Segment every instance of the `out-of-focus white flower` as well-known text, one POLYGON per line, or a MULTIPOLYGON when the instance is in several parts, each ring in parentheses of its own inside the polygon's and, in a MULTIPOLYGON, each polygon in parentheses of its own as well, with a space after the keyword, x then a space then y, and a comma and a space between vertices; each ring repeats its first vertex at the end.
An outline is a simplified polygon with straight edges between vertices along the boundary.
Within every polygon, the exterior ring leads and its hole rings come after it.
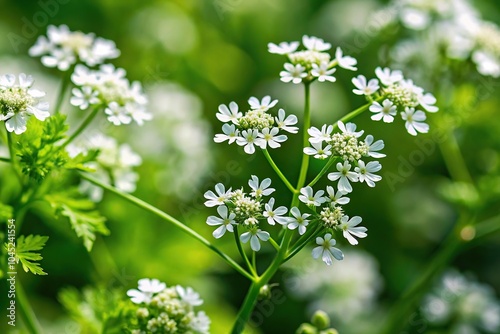
POLYGON ((192 306, 198 306, 203 304, 203 300, 201 299, 199 294, 190 287, 185 288, 179 285, 178 284, 175 288, 178 295, 179 295, 180 299, 186 302, 192 306))
POLYGON ((41 56, 42 64, 48 67, 56 67, 62 71, 66 71, 74 64, 80 62, 90 66, 94 66, 102 63, 106 60, 116 58, 121 54, 113 41, 94 36, 94 34, 85 34, 79 31, 72 32, 65 24, 58 27, 49 24, 47 31, 47 37, 40 36, 34 46, 31 47, 29 51, 30 56, 35 57, 41 56))
POLYGON ((335 59, 338 63, 340 67, 348 70, 355 71, 358 69, 354 66, 356 66, 358 61, 354 58, 350 56, 344 56, 343 53, 342 48, 338 47, 335 54, 335 59))
POLYGON ((295 84, 297 84, 301 83, 303 79, 307 76, 307 73, 305 72, 306 68, 300 64, 298 64, 294 65, 289 63, 284 63, 285 70, 280 72, 281 81, 285 82, 286 83, 291 82, 295 84))
POLYGON ((43 121, 50 116, 48 103, 41 100, 45 96, 45 92, 32 88, 35 79, 21 72, 16 81, 16 76, 11 74, 0 76, 0 121, 4 121, 7 131, 12 132, 18 135, 26 131, 26 125, 30 116, 35 116, 38 120, 43 121))
POLYGON ((161 282, 157 279, 151 279, 143 278, 138 281, 138 289, 131 289, 127 291, 127 295, 132 298, 131 299, 133 303, 138 304, 144 303, 149 304, 154 294, 158 293, 162 291, 166 288, 166 284, 161 282))
POLYGON ((317 77, 319 82, 329 81, 330 82, 335 82, 336 78, 331 75, 336 72, 336 68, 333 68, 329 69, 329 65, 327 62, 323 62, 319 65, 315 64, 312 64, 312 68, 311 72, 312 76, 317 77))
POLYGON ((274 43, 268 43, 268 50, 270 53, 284 55, 291 53, 296 51, 300 43, 296 41, 294 42, 289 42, 291 43, 286 42, 282 42, 277 45, 274 43))

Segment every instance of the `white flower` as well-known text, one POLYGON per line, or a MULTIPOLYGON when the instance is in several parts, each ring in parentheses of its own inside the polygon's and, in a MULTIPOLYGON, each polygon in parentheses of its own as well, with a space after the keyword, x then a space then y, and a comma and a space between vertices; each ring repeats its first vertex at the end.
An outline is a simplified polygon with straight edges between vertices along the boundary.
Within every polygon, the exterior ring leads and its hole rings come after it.
POLYGON ((196 292, 190 287, 185 288, 179 285, 178 284, 175 288, 178 295, 180 299, 189 304, 192 306, 198 306, 203 304, 203 300, 200 297, 199 293, 196 292))
POLYGON ((242 117, 242 113, 240 112, 239 111, 238 105, 234 102, 230 102, 229 106, 229 110, 226 105, 222 104, 218 107, 219 112, 215 116, 222 122, 228 122, 230 121, 234 123, 234 124, 238 124, 238 119, 242 117))
POLYGON ((477 69, 480 74, 497 78, 500 76, 500 61, 489 53, 481 50, 477 50, 472 55, 472 59, 477 66, 477 69))
POLYGON ((73 96, 71 97, 70 102, 73 106, 79 107, 82 110, 88 109, 89 105, 93 105, 99 103, 98 92, 92 90, 92 87, 85 86, 80 89, 76 88, 72 89, 73 96))
POLYGON ((331 48, 331 44, 329 43, 324 42, 324 40, 313 36, 310 37, 306 35, 304 35, 302 39, 303 44, 308 50, 321 52, 329 50, 331 48))
POLYGON ((144 303, 149 304, 153 296, 153 294, 158 293, 162 291, 166 288, 166 284, 161 282, 157 279, 151 279, 143 278, 138 281, 138 289, 131 289, 127 291, 127 295, 132 298, 131 299, 133 303, 138 304, 144 303))
POLYGON ((362 160, 358 160, 358 165, 355 169, 356 174, 358 172, 359 182, 366 182, 369 187, 374 187, 376 182, 380 181, 383 178, 380 176, 372 173, 378 172, 382 168, 381 164, 377 161, 372 161, 365 165, 365 164, 362 160))
POLYGON ((312 64, 312 68, 311 72, 312 76, 317 77, 319 82, 329 81, 330 82, 335 82, 336 78, 332 75, 336 70, 335 68, 329 69, 328 70, 329 64, 328 62, 322 62, 319 66, 315 63, 312 64))
POLYGON ((358 174, 354 172, 350 171, 351 170, 351 166, 348 161, 344 161, 344 163, 337 163, 336 167, 339 172, 333 172, 328 174, 328 179, 332 181, 339 180, 338 185, 338 190, 345 193, 349 193, 353 190, 351 185, 349 181, 354 182, 358 182, 359 178, 358 174))
POLYGON ((265 149, 267 144, 268 146, 272 148, 277 148, 281 146, 280 143, 284 142, 288 139, 286 135, 277 135, 280 129, 275 127, 271 129, 267 128, 262 129, 262 132, 258 134, 259 137, 263 139, 263 143, 261 147, 265 149))
POLYGON ((397 112, 397 109, 393 102, 388 99, 386 99, 382 102, 382 106, 379 102, 375 101, 373 103, 369 108, 369 110, 375 114, 371 116, 372 121, 373 120, 378 121, 382 119, 386 123, 392 123, 397 112))
POLYGON ((386 155, 382 153, 378 153, 378 151, 382 150, 384 148, 384 144, 383 140, 378 140, 375 142, 373 142, 374 138, 372 135, 367 135, 365 139, 365 143, 368 148, 368 156, 375 158, 382 158, 386 156, 386 155))
POLYGON ((437 101, 435 97, 430 93, 426 93, 426 94, 421 93, 416 95, 419 103, 426 111, 431 112, 433 113, 438 111, 439 109, 435 104, 437 101))
POLYGON ((216 195, 213 191, 209 191, 205 192, 204 196, 207 200, 204 204, 205 206, 210 207, 224 205, 226 201, 230 198, 232 193, 231 188, 230 188, 226 191, 224 186, 222 183, 218 183, 215 186, 216 195))
POLYGON ((331 135, 333 131, 333 126, 324 124, 320 131, 317 127, 312 127, 308 129, 308 133, 311 137, 309 139, 310 144, 319 143, 323 141, 327 141, 331 140, 331 135))
POLYGON ((353 237, 364 238, 367 236, 366 232, 367 228, 361 226, 357 226, 362 222, 362 218, 358 216, 355 216, 350 219, 347 215, 343 215, 339 228, 343 230, 343 236, 348 240, 351 245, 357 245, 358 241, 353 237))
POLYGON ((293 217, 288 217, 288 221, 287 228, 291 230, 297 229, 298 227, 299 234, 302 235, 306 232, 306 228, 310 221, 306 219, 311 215, 309 214, 301 214, 298 208, 296 207, 292 207, 290 211, 293 217))
POLYGON ((377 79, 371 79, 367 82, 366 76, 360 75, 352 79, 352 82, 356 88, 357 89, 353 89, 353 93, 357 94, 358 95, 364 95, 368 96, 373 94, 380 88, 377 79))
POLYGON ((251 249, 256 252, 260 250, 261 246, 259 241, 268 241, 271 235, 267 232, 259 229, 252 229, 252 230, 241 234, 240 239, 243 243, 247 243, 250 240, 251 249))
POLYGON ((337 123, 338 127, 343 133, 347 135, 351 135, 357 138, 359 138, 364 132, 364 130, 363 130, 356 132, 356 125, 353 123, 349 123, 345 124, 341 121, 338 121, 337 123))
POLYGON ((228 210, 225 205, 221 205, 216 209, 220 216, 220 218, 215 216, 209 216, 206 221, 208 225, 213 226, 220 226, 213 232, 213 236, 217 239, 222 237, 226 231, 233 232, 233 227, 236 223, 234 219, 236 215, 233 213, 228 214, 228 210))
POLYGON ((127 110, 124 106, 120 106, 117 102, 111 102, 107 108, 106 108, 104 113, 108 115, 107 119, 112 123, 117 126, 123 124, 130 124, 132 120, 132 118, 129 114, 127 110))
POLYGON ((426 117, 425 113, 419 110, 415 111, 414 108, 405 107, 405 111, 401 112, 402 119, 406 121, 405 126, 407 130, 411 135, 416 136, 418 132, 423 133, 427 133, 429 130, 429 124, 425 123, 426 117))
POLYGON ((297 84, 301 83, 303 79, 307 76, 307 73, 305 72, 306 68, 300 64, 294 65, 289 63, 285 63, 284 65, 285 71, 281 71, 280 73, 281 81, 285 82, 286 83, 291 82, 295 84, 297 84))
POLYGON ((253 175, 252 174, 251 178, 248 183, 252 190, 253 191, 249 194, 257 198, 259 198, 262 196, 268 196, 276 190, 273 188, 268 188, 271 184, 271 180, 270 178, 266 178, 259 184, 259 180, 257 176, 253 175))
POLYGON ((321 257, 323 262, 328 265, 332 264, 334 258, 340 261, 344 258, 344 256, 340 249, 333 247, 336 243, 335 239, 332 239, 332 234, 328 233, 323 237, 325 238, 319 237, 316 238, 316 242, 319 246, 314 248, 312 251, 312 256, 316 259, 321 257))
POLYGON ((189 325, 192 330, 196 332, 194 333, 201 334, 209 334, 210 324, 211 322, 209 318, 204 311, 199 311, 196 316, 192 319, 189 325))
POLYGON ((383 69, 379 67, 377 67, 375 71, 376 75, 383 85, 388 86, 393 84, 403 79, 403 75, 401 71, 397 70, 392 71, 388 68, 383 69))
POLYGON ((268 52, 274 54, 278 54, 283 55, 291 53, 296 51, 299 45, 299 42, 295 41, 293 42, 288 43, 286 42, 282 42, 277 45, 273 43, 268 43, 268 52))
POLYGON ((216 143, 220 143, 225 141, 228 140, 228 143, 231 144, 236 141, 239 135, 239 131, 234 124, 223 124, 222 128, 223 134, 216 134, 214 140, 216 143))
POLYGON ((299 200, 309 206, 319 206, 323 203, 326 202, 326 198, 323 197, 324 193, 323 189, 318 191, 313 196, 313 191, 312 187, 308 186, 307 187, 301 188, 299 198, 299 200))
POLYGON ((307 147, 303 149, 303 152, 308 155, 314 155, 314 158, 319 159, 325 159, 332 154, 331 150, 332 146, 328 144, 324 149, 322 146, 323 144, 320 142, 314 142, 316 143, 311 143, 312 147, 307 147))
POLYGON ((267 222, 271 225, 275 225, 276 222, 283 225, 283 224, 287 224, 287 218, 283 216, 287 213, 287 209, 285 206, 281 206, 275 209, 273 208, 275 203, 275 199, 271 198, 268 203, 265 204, 265 211, 263 212, 263 216, 267 218, 267 222))
POLYGON ((49 24, 47 31, 47 38, 44 36, 40 36, 34 46, 30 47, 29 54, 34 57, 42 56, 41 62, 48 67, 56 67, 60 70, 65 71, 78 61, 83 62, 89 66, 94 66, 102 63, 106 60, 115 58, 119 56, 120 52, 113 41, 107 40, 99 37, 95 38, 94 34, 85 34, 79 31, 72 32, 65 24, 58 27, 49 24))
POLYGON ((50 116, 48 103, 40 100, 46 95, 42 91, 32 88, 34 81, 32 77, 22 73, 18 77, 18 82, 16 85, 16 76, 11 74, 0 76, 0 121, 5 121, 5 125, 8 132, 13 132, 18 135, 26 131, 26 125, 28 120, 31 115, 35 116, 38 120, 43 121, 50 116))
POLYGON ((334 188, 330 186, 327 186, 326 188, 328 196, 327 200, 333 204, 337 205, 335 204, 344 205, 350 202, 350 198, 346 197, 344 197, 345 193, 341 191, 339 191, 335 192, 334 188))
POLYGON ((355 71, 358 69, 354 66, 357 65, 357 61, 355 58, 348 56, 343 56, 343 53, 340 47, 337 47, 335 55, 335 58, 338 63, 338 65, 342 68, 349 70, 355 71))
POLYGON ((240 135, 241 136, 237 137, 236 142, 239 146, 244 146, 244 150, 246 154, 251 154, 255 153, 255 148, 254 144, 262 148, 264 146, 265 142, 262 138, 258 138, 258 133, 259 134, 257 130, 243 130, 240 135))
POLYGON ((298 127, 292 126, 298 123, 298 120, 296 116, 292 114, 288 116, 285 119, 285 112, 283 109, 279 109, 278 113, 278 117, 275 117, 276 125, 277 123, 278 128, 293 134, 296 134, 298 131, 298 127))
POLYGON ((275 106, 278 102, 278 100, 276 99, 271 101, 271 97, 268 95, 264 97, 263 97, 262 101, 260 101, 255 97, 250 97, 248 101, 250 108, 254 110, 258 110, 264 112, 275 106))

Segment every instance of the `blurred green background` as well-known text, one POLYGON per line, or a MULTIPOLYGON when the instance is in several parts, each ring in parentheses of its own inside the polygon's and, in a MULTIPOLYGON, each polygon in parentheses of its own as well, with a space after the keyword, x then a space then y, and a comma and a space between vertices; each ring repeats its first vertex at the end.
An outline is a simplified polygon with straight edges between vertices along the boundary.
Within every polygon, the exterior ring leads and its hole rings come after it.
MULTIPOLYGON (((138 171, 141 177, 135 195, 178 217, 210 240, 212 228, 205 224, 206 217, 215 213, 203 207, 203 193, 220 181, 236 189, 246 184, 251 174, 275 178, 262 155, 248 156, 237 146, 217 145, 210 140, 221 129, 215 116, 219 104, 234 101, 243 107, 249 97, 269 95, 280 100, 278 106, 301 117, 303 98, 301 87, 279 82, 279 75, 284 58, 267 53, 267 43, 298 40, 305 34, 321 37, 358 59, 359 73, 369 76, 380 63, 379 56, 387 39, 368 34, 364 26, 368 14, 385 4, 374 0, 338 1, 304 0, 299 1, 227 0, 138 1, 122 0, 56 1, 2 0, 0 15, 0 72, 27 71, 46 74, 47 94, 55 96, 60 73, 43 68, 37 59, 30 59, 26 52, 38 36, 46 33, 46 26, 65 24, 72 30, 86 31, 114 41, 123 54, 112 63, 126 69, 129 79, 141 81, 147 89, 166 82, 179 84, 183 93, 191 96, 200 112, 191 117, 204 124, 205 149, 190 157, 177 146, 162 142, 180 130, 165 123, 147 143, 141 143, 141 131, 109 128, 108 133, 131 145, 142 156, 142 147, 155 144, 166 149, 154 159, 146 157, 138 171), (154 176, 160 170, 170 173, 170 178, 184 178, 187 184, 169 192, 169 182, 154 176), (203 172, 177 167, 188 156, 188 165, 204 165, 203 172), (13 34, 21 37, 12 45, 13 34)), ((100 207, 108 221, 111 235, 97 241, 91 254, 87 253, 67 224, 29 214, 22 230, 50 236, 42 263, 48 276, 38 277, 20 274, 35 310, 49 333, 71 333, 77 331, 57 302, 57 294, 63 287, 72 286, 79 288, 96 284, 127 289, 135 287, 137 280, 143 277, 157 278, 169 285, 180 284, 194 287, 205 300, 204 308, 212 320, 212 333, 224 333, 230 326, 249 284, 202 246, 167 224, 107 193, 100 207)), ((375 258, 384 283, 378 298, 382 309, 390 304, 423 268, 453 223, 457 212, 436 194, 436 186, 447 174, 437 147, 410 177, 392 187, 384 180, 373 189, 357 185, 347 208, 348 215, 361 215, 370 235, 357 246, 375 258)), ((339 70, 335 84, 314 84, 312 88, 313 126, 332 122, 365 102, 350 92, 353 73, 339 70)), ((452 265, 460 270, 474 273, 480 280, 493 286, 498 297, 500 290, 500 236, 496 235, 471 247, 457 257, 452 265)), ((401 121, 397 125, 374 124, 366 114, 355 120, 359 128, 386 142, 383 172, 396 172, 401 161, 418 147, 418 140, 407 134, 401 121)), ((280 305, 254 331, 262 333, 290 333, 309 317, 305 302, 287 293, 285 303, 280 305)), ((468 161, 476 161, 481 149, 500 150, 498 139, 484 138, 480 123, 491 118, 484 117, 463 134, 465 156, 468 161), (476 147, 483 141, 490 143, 476 147)), ((272 151, 274 158, 291 180, 296 178, 300 160, 299 137, 292 137, 282 150, 272 151)), ((495 0, 475 1, 486 19, 500 22, 500 4, 495 0)), ((190 113, 189 104, 166 100, 159 110, 177 114, 190 113)), ((276 202, 286 205, 291 199, 285 187, 277 180, 273 185, 281 195, 276 202)), ((237 256, 232 238, 213 241, 230 254, 237 256)), ((322 164, 314 160, 310 173, 321 170, 322 164)), ((499 102, 494 93, 488 106, 493 107, 499 102)), ((493 116, 493 126, 500 130, 497 116, 493 116)), ((69 113, 80 112, 67 106, 69 113)), ((267 255, 265 250, 261 255, 264 262, 267 255)), ((0 332, 6 330, 2 320, 0 332)), ((423 134, 419 140, 432 137, 423 134)), ((337 275, 333 266, 330 275, 337 275)))

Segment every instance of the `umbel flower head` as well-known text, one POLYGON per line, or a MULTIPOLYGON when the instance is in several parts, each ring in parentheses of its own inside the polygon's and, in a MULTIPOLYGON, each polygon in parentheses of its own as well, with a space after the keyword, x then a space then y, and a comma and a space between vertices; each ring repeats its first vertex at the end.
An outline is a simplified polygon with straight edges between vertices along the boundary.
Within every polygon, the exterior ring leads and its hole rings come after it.
POLYGON ((210 320, 203 310, 195 313, 194 308, 204 303, 199 294, 189 287, 185 288, 181 286, 167 287, 165 283, 161 282, 157 279, 152 279, 144 278, 139 280, 138 285, 138 289, 131 289, 127 291, 127 295, 131 297, 131 301, 135 306, 135 312, 131 318, 129 325, 133 333, 165 333, 180 334, 184 333, 199 334, 209 334, 210 320))
POLYGON ((404 78, 401 72, 397 70, 392 71, 388 68, 383 69, 378 67, 375 72, 378 78, 367 80, 365 76, 360 75, 352 79, 352 82, 356 88, 352 90, 355 94, 365 96, 373 104, 368 108, 374 114, 370 117, 376 121, 382 120, 387 123, 392 123, 398 111, 405 122, 406 131, 415 137, 418 133, 427 133, 429 130, 429 125, 425 123, 426 115, 424 111, 432 113, 439 111, 436 105, 436 98, 430 93, 425 93, 424 89, 414 84, 412 80, 404 78))
POLYGON ((147 98, 143 92, 140 82, 131 82, 125 77, 126 71, 121 68, 116 68, 110 64, 101 65, 98 70, 92 70, 80 64, 76 66, 70 80, 78 87, 72 90, 73 95, 70 100, 71 104, 78 107, 83 110, 90 108, 104 108, 108 120, 115 125, 128 124, 134 121, 141 126, 145 120, 152 120, 152 115, 146 111, 147 98))
POLYGON ((47 31, 47 37, 40 35, 35 45, 30 48, 29 52, 30 56, 35 57, 41 56, 41 60, 42 64, 48 67, 56 67, 62 71, 66 71, 74 64, 80 62, 90 66, 94 66, 102 63, 106 60, 116 58, 121 54, 113 41, 97 37, 93 33, 87 34, 79 31, 73 32, 65 25, 57 26, 49 25, 47 31))
POLYGON ((303 50, 298 50, 300 42, 282 42, 278 45, 271 43, 268 44, 268 51, 275 54, 286 55, 289 61, 283 65, 285 70, 280 72, 281 81, 297 84, 304 82, 311 82, 315 80, 322 82, 327 81, 335 83, 336 79, 333 75, 336 71, 336 66, 353 71, 357 70, 356 66, 357 62, 355 58, 348 56, 344 56, 340 47, 336 49, 334 60, 327 51, 331 49, 332 45, 317 37, 304 35, 302 39, 302 43, 305 49, 303 50))
POLYGON ((0 76, 0 121, 4 121, 7 131, 15 133, 19 135, 27 130, 26 124, 31 115, 35 116, 38 120, 43 121, 50 116, 48 103, 40 100, 45 96, 45 92, 32 88, 34 81, 32 77, 21 72, 16 82, 16 76, 11 74, 0 76))
POLYGON ((279 133, 283 131, 295 134, 298 132, 298 128, 294 126, 299 121, 295 115, 286 115, 284 109, 279 109, 277 116, 273 116, 269 111, 278 103, 278 100, 272 100, 270 96, 266 96, 260 101, 255 97, 251 97, 248 101, 251 109, 244 113, 239 111, 239 106, 234 102, 229 103, 229 107, 223 104, 219 106, 219 111, 216 115, 219 120, 225 123, 222 128, 223 134, 216 134, 214 141, 218 143, 226 141, 231 145, 234 141, 240 146, 244 146, 244 151, 248 154, 253 154, 256 150, 256 146, 265 149, 269 147, 274 149, 279 147, 289 138, 285 135, 279 133))

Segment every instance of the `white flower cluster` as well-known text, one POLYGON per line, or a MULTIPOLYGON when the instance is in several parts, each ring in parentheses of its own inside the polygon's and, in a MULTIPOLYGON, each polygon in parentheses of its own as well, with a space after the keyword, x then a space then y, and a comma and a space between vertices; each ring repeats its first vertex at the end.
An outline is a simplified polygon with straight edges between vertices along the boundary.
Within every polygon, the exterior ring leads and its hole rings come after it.
MULTIPOLYGON (((142 162, 141 157, 133 151, 128 144, 119 145, 115 139, 101 134, 96 134, 89 137, 85 143, 67 145, 67 152, 73 157, 81 153, 91 150, 98 150, 99 152, 96 161, 86 163, 85 166, 94 170, 93 176, 106 183, 112 184, 118 189, 125 192, 133 192, 136 188, 136 183, 139 177, 137 173, 133 171, 133 168, 139 166, 142 162)), ((103 189, 83 179, 80 185, 80 191, 88 195, 90 199, 96 202, 101 201, 103 194, 103 189)))
POLYGON ((288 221, 288 218, 284 216, 288 210, 283 206, 274 209, 275 198, 270 198, 266 204, 263 199, 273 193, 276 189, 270 188, 271 182, 271 178, 266 178, 260 183, 258 177, 252 176, 248 184, 252 190, 249 194, 240 189, 234 191, 230 188, 226 191, 224 185, 220 183, 215 186, 215 193, 212 191, 207 191, 203 196, 208 200, 204 203, 208 207, 216 207, 220 217, 213 216, 209 216, 206 223, 211 226, 219 226, 213 233, 214 238, 221 238, 227 231, 234 232, 234 226, 242 226, 246 231, 240 235, 240 240, 245 243, 250 242, 252 250, 259 251, 261 247, 260 242, 269 240, 270 234, 259 227, 262 220, 266 220, 271 226, 277 223, 285 225, 288 221))
POLYGON ((87 34, 79 31, 73 32, 65 25, 57 26, 49 25, 47 31, 47 36, 39 36, 35 45, 30 48, 29 55, 33 57, 41 56, 41 61, 43 65, 51 68, 56 67, 62 71, 66 71, 73 65, 80 62, 90 66, 94 66, 102 63, 106 60, 116 58, 121 54, 113 41, 97 37, 93 33, 87 34))
POLYGON ((296 41, 292 42, 282 42, 278 45, 271 43, 268 44, 268 52, 275 54, 286 55, 289 62, 284 64, 285 71, 280 72, 281 81, 288 83, 289 82, 296 84, 303 82, 311 82, 315 80, 322 82, 328 81, 335 83, 336 79, 333 75, 336 70, 336 66, 356 72, 357 59, 349 56, 344 56, 341 48, 337 47, 334 60, 329 53, 325 52, 331 49, 331 44, 326 42, 322 39, 312 36, 304 35, 301 42, 306 49, 297 51, 300 43, 296 41))
MULTIPOLYGON (((438 57, 442 55, 431 50, 444 49, 445 55, 449 58, 463 61, 469 59, 475 64, 479 73, 486 76, 491 76, 496 78, 500 76, 500 27, 495 23, 482 20, 479 13, 475 10, 470 2, 466 0, 405 0, 396 2, 387 11, 396 11, 395 19, 399 19, 406 28, 419 31, 428 31, 429 35, 425 35, 424 45, 422 45, 422 38, 406 40, 398 48, 406 48, 405 58, 409 58, 412 54, 416 56, 420 54, 425 44, 426 58, 438 57), (419 45, 421 47, 413 47, 419 45)), ((401 55, 396 55, 397 60, 401 60, 401 55)), ((418 59, 422 61, 429 61, 429 59, 418 59)))
POLYGON ((265 149, 269 147, 274 149, 280 147, 282 143, 288 139, 287 135, 279 134, 280 130, 294 134, 298 132, 298 128, 294 126, 299 121, 295 115, 286 115, 284 110, 280 108, 278 111, 278 115, 273 117, 268 111, 278 103, 278 100, 272 100, 270 96, 265 96, 260 102, 256 97, 251 97, 248 101, 251 109, 244 114, 239 111, 239 106, 234 102, 229 103, 229 107, 223 104, 218 107, 219 111, 216 115, 219 120, 225 123, 222 127, 223 134, 215 134, 214 141, 218 143, 226 141, 231 145, 234 141, 240 146, 244 146, 244 151, 248 154, 253 154, 255 151, 255 146, 265 149))
POLYGON ((377 161, 372 161, 365 163, 361 158, 373 157, 374 158, 382 158, 386 155, 378 152, 385 147, 382 140, 375 141, 372 135, 367 135, 364 141, 358 139, 365 131, 356 131, 356 125, 352 123, 344 124, 341 120, 337 123, 340 133, 333 133, 333 125, 323 125, 321 130, 315 127, 311 127, 308 131, 310 136, 309 141, 313 147, 304 147, 304 153, 313 156, 318 159, 324 159, 328 157, 339 159, 343 161, 336 164, 337 171, 328 174, 328 178, 332 181, 339 180, 338 185, 338 190, 347 193, 352 192, 352 187, 350 182, 365 182, 369 187, 374 187, 376 182, 381 181, 381 176, 374 174, 382 168, 381 164, 377 161), (354 171, 350 171, 354 164, 354 171), (322 147, 324 141, 326 146, 322 147))
POLYGON ((32 88, 35 79, 22 73, 18 77, 17 83, 16 76, 11 74, 0 76, 0 121, 4 121, 7 131, 12 132, 18 135, 26 131, 26 125, 30 116, 34 115, 38 120, 43 121, 50 116, 48 103, 41 100, 45 95, 45 92, 32 88))
POLYGON ((446 325, 451 327, 450 333, 500 333, 500 301, 495 298, 493 289, 491 287, 467 278, 461 274, 455 271, 449 271, 442 276, 439 283, 432 292, 425 297, 421 310, 424 317, 433 325, 439 326, 446 325))
POLYGON ((105 112, 108 120, 115 125, 128 124, 134 121, 141 126, 145 120, 152 120, 152 115, 146 111, 147 98, 143 92, 141 84, 137 81, 130 83, 126 76, 126 71, 121 68, 116 68, 110 64, 102 64, 98 70, 92 70, 80 64, 75 67, 75 70, 71 77, 72 82, 79 87, 72 90, 73 95, 70 100, 71 104, 85 110, 90 107, 95 108, 105 108, 105 112))
POLYGON ((210 320, 203 310, 195 313, 194 307, 202 305, 203 301, 198 294, 190 287, 185 288, 181 286, 167 287, 165 283, 161 282, 157 279, 151 279, 143 278, 138 281, 138 289, 131 289, 127 291, 127 295, 131 298, 132 303, 139 305, 135 312, 135 318, 131 321, 131 325, 136 328, 131 331, 135 334, 150 333, 176 333, 209 334, 210 320))
POLYGON ((377 121, 382 120, 387 123, 393 122, 394 118, 398 111, 405 122, 406 131, 415 137, 419 133, 427 133, 429 130, 429 126, 426 122, 426 113, 418 108, 432 113, 437 112, 436 99, 432 94, 424 92, 424 89, 414 84, 412 80, 403 78, 401 71, 396 70, 392 71, 388 68, 383 69, 378 67, 375 72, 378 79, 373 79, 367 80, 365 76, 360 75, 352 79, 352 82, 356 88, 352 91, 358 95, 362 95, 366 96, 368 100, 373 102, 369 109, 374 114, 371 118, 377 121))

